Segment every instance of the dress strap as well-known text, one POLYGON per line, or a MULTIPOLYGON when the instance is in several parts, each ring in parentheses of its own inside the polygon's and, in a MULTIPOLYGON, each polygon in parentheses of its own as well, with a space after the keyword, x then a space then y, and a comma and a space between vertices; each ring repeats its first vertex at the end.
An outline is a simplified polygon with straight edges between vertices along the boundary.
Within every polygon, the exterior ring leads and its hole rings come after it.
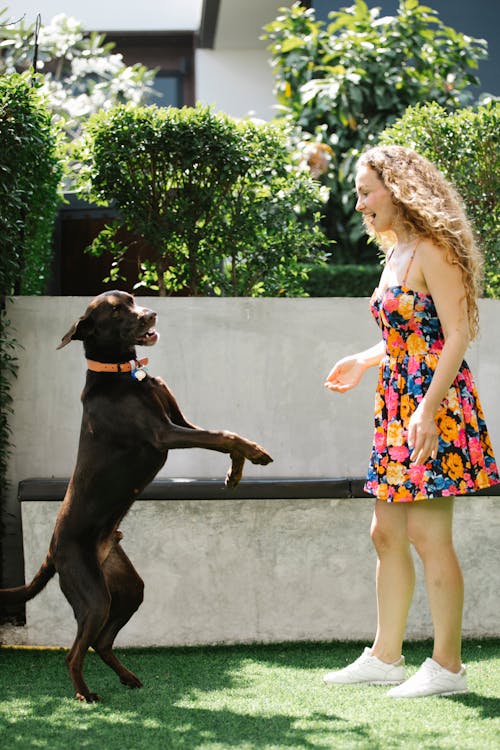
POLYGON ((420 243, 420 239, 418 239, 415 245, 411 256, 409 261, 403 278, 402 285, 402 286, 406 286, 407 278, 416 253, 417 248, 420 243))

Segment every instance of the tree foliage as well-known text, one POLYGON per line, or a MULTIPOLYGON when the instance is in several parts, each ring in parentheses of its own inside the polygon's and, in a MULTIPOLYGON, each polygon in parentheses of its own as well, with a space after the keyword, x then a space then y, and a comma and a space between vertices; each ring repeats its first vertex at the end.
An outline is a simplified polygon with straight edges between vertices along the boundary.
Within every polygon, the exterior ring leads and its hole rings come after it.
MULTIPOLYGON (((59 13, 47 24, 41 25, 38 36, 36 73, 43 74, 40 85, 54 115, 61 123, 70 141, 80 133, 82 125, 92 113, 129 101, 139 104, 151 97, 155 72, 139 64, 126 67, 121 54, 113 53, 114 44, 106 42, 104 35, 95 32, 87 33, 80 21, 59 13)), ((7 74, 31 70, 33 66, 36 29, 35 23, 27 25, 21 20, 18 25, 6 24, 5 9, 0 14, 0 73, 7 74)))
POLYGON ((408 109, 404 116, 383 132, 380 138, 380 143, 395 143, 415 149, 435 163, 455 186, 463 199, 467 212, 475 227, 485 254, 485 296, 500 297, 500 205, 498 200, 500 193, 500 101, 492 101, 474 108, 466 108, 450 113, 437 104, 419 105, 408 109))
POLYGON ((293 295, 302 293, 300 262, 322 255, 324 237, 318 226, 318 211, 322 205, 320 187, 301 164, 294 164, 290 158, 286 135, 279 128, 250 121, 238 121, 203 107, 177 109, 169 108, 120 106, 92 117, 85 130, 83 144, 77 153, 81 163, 81 189, 86 196, 101 204, 113 203, 119 212, 119 219, 99 236, 93 246, 93 252, 111 251, 115 258, 110 278, 119 279, 121 261, 125 248, 116 241, 117 230, 124 228, 145 239, 152 254, 152 260, 143 259, 141 283, 161 294, 183 291, 190 294, 263 295, 293 295))
POLYGON ((478 83, 476 72, 478 61, 486 55, 486 42, 466 36, 443 24, 435 11, 415 0, 400 0, 397 16, 380 17, 380 8, 371 8, 362 0, 356 0, 352 6, 330 14, 328 24, 315 20, 314 12, 296 3, 290 8, 283 8, 280 16, 265 28, 265 37, 269 42, 281 115, 300 127, 308 140, 318 140, 331 148, 333 156, 325 181, 331 189, 327 225, 328 235, 339 242, 335 256, 342 260, 362 258, 365 243, 360 241, 363 232, 361 223, 354 214, 354 165, 361 149, 404 112, 409 105, 434 101, 450 111, 467 103, 469 85, 478 83))

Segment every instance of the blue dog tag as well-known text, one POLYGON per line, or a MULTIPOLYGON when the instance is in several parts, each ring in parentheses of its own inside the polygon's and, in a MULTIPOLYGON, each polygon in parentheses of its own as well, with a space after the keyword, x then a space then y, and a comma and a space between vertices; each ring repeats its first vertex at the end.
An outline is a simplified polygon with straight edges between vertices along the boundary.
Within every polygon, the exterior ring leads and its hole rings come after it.
POLYGON ((132 371, 131 374, 133 378, 139 381, 141 381, 146 377, 147 373, 147 368, 143 367, 141 367, 132 371))

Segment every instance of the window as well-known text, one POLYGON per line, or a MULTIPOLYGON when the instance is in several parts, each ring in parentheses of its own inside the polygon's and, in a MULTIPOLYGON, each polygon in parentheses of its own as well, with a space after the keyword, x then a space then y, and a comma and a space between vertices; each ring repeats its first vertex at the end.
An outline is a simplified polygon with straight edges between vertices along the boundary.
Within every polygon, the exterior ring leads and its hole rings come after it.
POLYGON ((125 64, 130 65, 140 63, 151 69, 158 69, 155 81, 155 89, 161 94, 161 98, 152 97, 151 101, 162 106, 194 106, 195 101, 194 82, 194 66, 195 36, 194 32, 105 32, 106 40, 115 44, 114 51, 122 54, 125 64))
POLYGON ((184 104, 183 97, 182 75, 178 73, 174 73, 163 70, 159 70, 155 78, 154 87, 154 95, 151 96, 149 103, 164 107, 171 106, 180 107, 184 104))

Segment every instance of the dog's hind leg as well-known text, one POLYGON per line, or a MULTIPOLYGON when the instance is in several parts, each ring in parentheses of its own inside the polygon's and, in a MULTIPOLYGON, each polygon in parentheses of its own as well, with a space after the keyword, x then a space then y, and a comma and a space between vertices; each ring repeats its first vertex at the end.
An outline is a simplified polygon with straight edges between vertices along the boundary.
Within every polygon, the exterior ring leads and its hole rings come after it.
POLYGON ((97 559, 89 559, 88 555, 76 545, 72 545, 71 554, 66 558, 66 564, 57 566, 59 570, 59 578, 61 589, 71 605, 77 622, 77 634, 72 647, 66 659, 71 680, 78 700, 91 703, 99 700, 98 694, 89 691, 83 676, 83 663, 88 649, 96 640, 108 619, 111 602, 111 597, 97 559), (71 564, 67 563, 67 559, 71 560, 71 564))
POLYGON ((143 686, 141 680, 121 663, 114 653, 112 647, 117 634, 139 607, 143 600, 144 583, 120 545, 116 543, 103 564, 102 569, 111 597, 111 603, 108 620, 102 629, 96 641, 92 644, 94 649, 108 666, 115 671, 119 678, 121 683, 132 688, 137 688, 143 686))

